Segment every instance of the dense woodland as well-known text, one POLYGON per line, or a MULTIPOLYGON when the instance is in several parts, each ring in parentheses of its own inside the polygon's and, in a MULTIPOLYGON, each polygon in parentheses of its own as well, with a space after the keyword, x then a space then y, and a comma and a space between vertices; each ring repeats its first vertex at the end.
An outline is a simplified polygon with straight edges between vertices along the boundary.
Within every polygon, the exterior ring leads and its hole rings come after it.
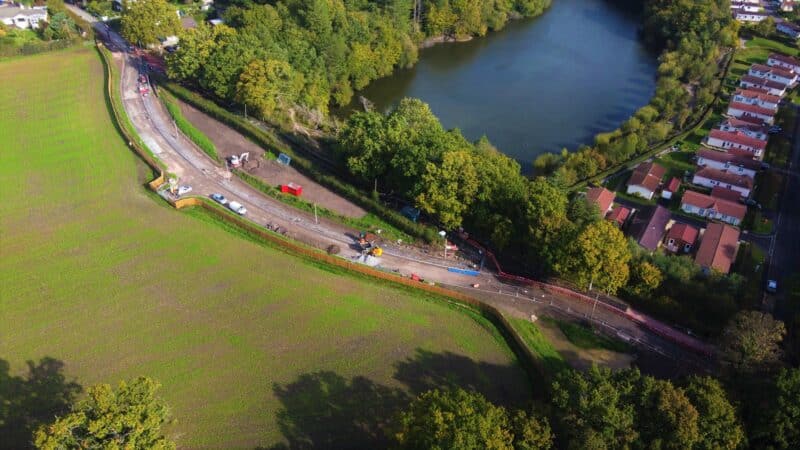
POLYGON ((326 116, 330 105, 348 105, 356 91, 378 78, 389 75, 396 69, 413 65, 417 60, 419 46, 427 37, 463 38, 502 28, 510 18, 539 15, 549 4, 550 0, 292 0, 270 1, 230 0, 216 3, 225 11, 221 13, 226 25, 214 27, 202 24, 198 28, 182 32, 180 49, 168 59, 168 74, 174 79, 197 86, 221 100, 247 105, 254 114, 279 121, 290 109, 306 122, 316 122, 326 116))

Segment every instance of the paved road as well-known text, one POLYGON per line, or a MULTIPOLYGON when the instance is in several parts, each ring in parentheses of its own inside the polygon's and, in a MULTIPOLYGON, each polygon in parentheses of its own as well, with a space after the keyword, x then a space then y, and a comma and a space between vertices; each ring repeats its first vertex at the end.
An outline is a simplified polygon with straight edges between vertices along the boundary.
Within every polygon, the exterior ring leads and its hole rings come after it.
MULTIPOLYGON (((177 130, 161 104, 154 96, 143 97, 137 92, 136 81, 140 68, 138 58, 126 52, 125 41, 102 24, 95 23, 100 36, 114 52, 114 59, 122 69, 121 86, 124 106, 139 134, 149 147, 181 180, 181 184, 190 184, 193 188, 192 194, 206 196, 216 192, 246 205, 249 219, 260 225, 270 224, 284 228, 289 236, 319 248, 325 248, 331 244, 338 244, 343 250, 343 257, 358 258, 358 252, 352 248, 354 231, 321 218, 318 223, 311 215, 294 209, 257 191, 215 163, 177 130)), ((465 265, 465 261, 446 260, 436 255, 421 253, 418 249, 388 244, 383 257, 370 263, 379 263, 381 268, 405 275, 416 273, 429 280, 455 288, 464 289, 507 312, 520 316, 561 314, 574 318, 586 317, 599 324, 608 332, 661 355, 668 356, 684 364, 706 369, 709 364, 707 360, 683 349, 644 328, 634 321, 584 301, 554 296, 537 290, 512 287, 499 282, 491 273, 483 273, 476 278, 449 272, 447 268, 454 265, 465 265), (480 283, 480 289, 469 288, 474 283, 480 283)))
POLYGON ((775 234, 769 250, 769 279, 777 280, 779 288, 778 301, 776 313, 780 316, 781 312, 781 303, 785 290, 779 289, 786 285, 787 278, 794 273, 800 273, 800 114, 798 114, 793 132, 792 153, 789 159, 789 164, 786 169, 787 181, 780 199, 780 209, 775 220, 775 234))

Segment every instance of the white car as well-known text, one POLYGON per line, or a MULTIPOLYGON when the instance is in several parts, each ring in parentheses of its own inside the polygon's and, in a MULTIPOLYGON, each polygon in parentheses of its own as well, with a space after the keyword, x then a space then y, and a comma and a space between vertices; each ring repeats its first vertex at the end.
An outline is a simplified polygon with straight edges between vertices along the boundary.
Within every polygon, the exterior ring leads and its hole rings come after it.
POLYGON ((178 196, 181 196, 188 193, 192 191, 192 187, 187 185, 180 185, 177 191, 178 196))
POLYGON ((244 206, 237 202, 233 201, 232 201, 227 205, 230 209, 238 214, 243 216, 247 213, 247 209, 244 206))
POLYGON ((772 293, 776 293, 777 291, 777 281, 775 280, 768 280, 767 288, 766 291, 772 293))

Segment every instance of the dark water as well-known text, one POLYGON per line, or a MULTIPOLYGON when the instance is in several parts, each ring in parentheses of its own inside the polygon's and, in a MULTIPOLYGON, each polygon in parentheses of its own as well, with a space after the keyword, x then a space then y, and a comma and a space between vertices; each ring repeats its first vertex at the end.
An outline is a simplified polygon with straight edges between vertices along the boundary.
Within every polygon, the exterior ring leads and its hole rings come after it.
POLYGON ((485 134, 503 152, 517 159, 527 168, 538 154, 591 143, 595 134, 615 129, 635 111, 649 102, 655 87, 656 58, 646 51, 637 39, 638 18, 603 0, 554 0, 551 9, 537 19, 512 22, 504 30, 470 42, 441 44, 421 51, 419 63, 411 69, 400 71, 390 77, 375 81, 362 92, 380 110, 386 110, 404 97, 417 97, 428 103, 447 128, 460 128, 467 138, 474 140, 485 134))

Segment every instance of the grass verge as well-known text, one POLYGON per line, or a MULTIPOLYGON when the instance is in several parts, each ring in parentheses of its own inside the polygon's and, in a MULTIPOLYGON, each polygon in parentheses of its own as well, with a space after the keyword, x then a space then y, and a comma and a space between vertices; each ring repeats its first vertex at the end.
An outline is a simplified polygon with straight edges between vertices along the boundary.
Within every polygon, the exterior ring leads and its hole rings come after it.
POLYGON ((163 90, 160 97, 170 115, 181 132, 185 135, 193 142, 204 152, 215 161, 222 162, 218 154, 215 146, 212 141, 185 118, 179 107, 168 95, 164 95, 163 90))
POLYGON ((581 324, 551 319, 544 319, 555 323, 562 332, 573 345, 583 349, 603 349, 621 353, 632 353, 633 349, 630 345, 621 341, 613 339, 603 335, 597 334, 590 328, 581 324))
POLYGON ((569 368, 568 364, 552 345, 545 337, 536 325, 528 320, 516 318, 510 318, 509 321, 514 329, 522 339, 532 354, 538 358, 537 364, 543 373, 550 379, 560 372, 569 368))

